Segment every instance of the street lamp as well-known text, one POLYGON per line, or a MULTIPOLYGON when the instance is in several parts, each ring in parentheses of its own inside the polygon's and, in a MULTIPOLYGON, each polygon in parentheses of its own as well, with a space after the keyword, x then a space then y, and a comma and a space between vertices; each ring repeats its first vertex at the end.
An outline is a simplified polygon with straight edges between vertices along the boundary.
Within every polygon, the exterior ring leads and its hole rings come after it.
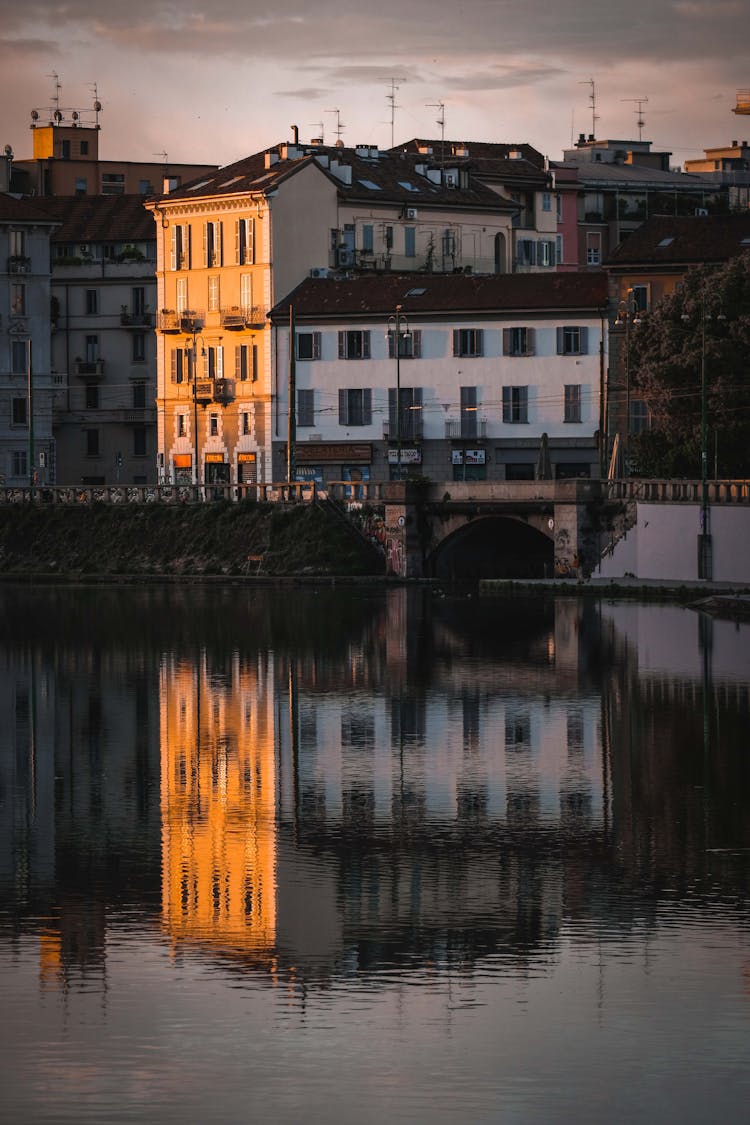
POLYGON ((393 342, 393 348, 396 361, 396 430, 397 452, 397 479, 402 479, 402 448, 400 364, 401 352, 401 340, 405 341, 411 338, 407 317, 403 312, 401 304, 396 304, 394 314, 388 317, 386 338, 393 342))
POLYGON ((626 298, 619 300, 617 316, 613 326, 625 329, 625 415, 621 441, 622 453, 622 476, 629 476, 629 449, 631 385, 630 376, 630 339, 631 325, 636 327, 642 323, 634 286, 626 289, 626 298))
MULTIPOLYGON (((701 509, 698 542, 698 578, 709 580, 712 576, 712 549, 710 525, 710 506, 708 500, 708 450, 706 356, 706 320, 712 319, 712 314, 706 312, 705 293, 701 293, 701 308, 700 314, 701 336, 700 392, 701 400, 700 445, 701 469, 701 509)), ((689 323, 691 318, 687 312, 681 315, 682 322, 689 323)), ((719 312, 715 319, 720 322, 727 320, 724 314, 719 312)))

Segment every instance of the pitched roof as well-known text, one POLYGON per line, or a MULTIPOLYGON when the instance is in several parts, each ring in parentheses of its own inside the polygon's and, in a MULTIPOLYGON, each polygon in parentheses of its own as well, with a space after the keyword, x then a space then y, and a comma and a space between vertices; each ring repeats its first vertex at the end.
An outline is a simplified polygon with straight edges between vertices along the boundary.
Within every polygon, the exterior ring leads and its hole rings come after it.
POLYGON ((592 183, 596 188, 610 186, 615 188, 660 187, 695 192, 700 192, 706 189, 706 180, 696 174, 666 171, 644 165, 631 165, 604 161, 600 163, 583 160, 579 161, 551 161, 551 169, 576 169, 581 184, 592 183))
POLYGON ((41 201, 37 200, 32 204, 27 199, 5 193, 0 193, 0 222, 37 223, 49 223, 53 221, 41 206, 41 201))
POLYGON ((353 278, 306 279, 270 312, 271 319, 282 320, 293 305, 295 317, 313 319, 387 317, 400 304, 405 313, 417 315, 510 312, 538 312, 599 310, 607 303, 607 278, 603 272, 516 275, 368 274, 353 278))
POLYGON ((532 146, 526 143, 505 143, 478 141, 453 141, 449 140, 413 138, 392 148, 392 152, 420 153, 424 156, 427 150, 431 150, 433 157, 454 161, 479 159, 497 161, 511 160, 510 153, 521 153, 521 159, 539 170, 544 168, 544 156, 532 146))
POLYGON ((614 267, 628 265, 683 265, 704 262, 720 262, 750 250, 750 211, 730 215, 674 217, 658 216, 646 221, 617 246, 608 257, 606 265, 614 267))
POLYGON ((204 175, 161 198, 160 203, 247 193, 264 193, 276 189, 283 180, 313 162, 334 185, 340 199, 378 204, 385 203, 414 206, 427 206, 504 211, 514 210, 515 206, 472 177, 468 186, 451 186, 441 180, 437 184, 425 174, 428 167, 436 168, 434 162, 422 155, 383 151, 369 147, 351 148, 307 144, 291 145, 280 144, 266 151, 279 158, 268 168, 265 151, 248 156, 209 175, 204 175), (335 166, 346 169, 345 178, 334 173, 335 166))
POLYGON ((156 240, 156 231, 153 217, 144 207, 144 197, 139 195, 115 195, 111 196, 60 196, 39 198, 36 202, 37 207, 62 224, 52 237, 52 243, 118 241, 139 242, 156 240))

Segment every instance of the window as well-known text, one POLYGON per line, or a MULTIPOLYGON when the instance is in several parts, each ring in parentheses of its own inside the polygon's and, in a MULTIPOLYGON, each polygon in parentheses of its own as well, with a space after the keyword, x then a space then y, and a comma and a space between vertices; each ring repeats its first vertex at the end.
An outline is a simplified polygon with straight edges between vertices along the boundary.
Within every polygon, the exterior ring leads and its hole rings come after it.
POLYGON ((219 275, 210 275, 208 279, 208 312, 214 312, 218 311, 220 306, 219 295, 219 275))
POLYGON ((537 250, 537 261, 539 266, 550 268, 556 264, 556 242, 549 240, 545 240, 538 243, 537 250))
POLYGON ((503 329, 503 354, 507 356, 521 357, 534 355, 535 351, 535 332, 533 328, 517 326, 503 329))
POLYGON ((99 383, 88 381, 85 386, 85 410, 95 410, 99 408, 100 404, 100 388, 99 383))
POLYGON ((564 423, 580 423, 582 419, 581 410, 581 384, 574 385, 565 385, 564 390, 564 423))
POLYGON ((457 357, 479 357, 483 355, 483 329, 453 329, 453 354, 457 357))
POLYGON ((520 266, 534 266, 537 262, 537 243, 531 239, 520 239, 517 244, 517 261, 520 266))
POLYGON ((597 233, 588 232, 586 236, 586 264, 590 266, 601 265, 601 235, 597 233))
POLYGON ((23 477, 27 475, 28 469, 27 453, 23 450, 13 450, 11 458, 12 465, 11 470, 13 477, 23 477))
POLYGON ((146 306, 146 295, 145 287, 141 286, 131 288, 131 310, 134 315, 140 317, 145 316, 146 306))
POLYGON ((631 287, 630 291, 631 305, 634 310, 638 312, 644 312, 648 311, 650 302, 650 284, 639 284, 631 287))
POLYGON ((221 221, 209 221, 204 224, 204 265, 208 267, 221 266, 223 261, 222 232, 222 225, 221 221))
POLYGON ((249 412, 246 411, 241 414, 241 433, 246 436, 251 434, 252 430, 251 425, 251 416, 249 412))
POLYGON ((146 408, 146 381, 139 380, 133 383, 132 387, 133 403, 133 409, 142 410, 146 408))
POLYGON ((102 176, 102 195, 122 195, 125 191, 125 178, 124 174, 114 173, 104 173, 102 176))
POLYGON ((140 179, 138 187, 138 194, 142 195, 146 195, 153 194, 153 187, 150 180, 140 179))
POLYGON ((404 252, 406 257, 416 257, 416 227, 409 226, 404 229, 405 248, 404 252))
POLYGON ((402 388, 400 390, 400 406, 397 417, 396 407, 397 395, 396 388, 389 388, 389 435, 391 441, 399 438, 409 440, 422 439, 422 409, 423 395, 422 388, 402 388))
POLYGON ((374 228, 372 224, 365 224, 362 228, 362 251, 365 253, 372 253, 374 249, 374 228))
POLYGON ((503 422, 512 424, 523 423, 528 423, 528 386, 503 386, 502 391, 502 400, 503 422))
POLYGON ((370 425, 372 421, 372 392, 370 388, 359 389, 340 389, 338 394, 339 400, 339 424, 343 426, 363 426, 370 425))
POLYGON ((177 224, 172 228, 171 243, 171 255, 170 264, 172 270, 189 269, 191 265, 191 229, 189 224, 177 224))
POLYGON ((640 399, 632 398, 630 404, 630 418, 629 433, 637 435, 651 429, 651 418, 650 411, 646 402, 640 399))
POLYGON ((176 429, 178 437, 186 437, 186 417, 184 413, 181 413, 176 415, 176 429))
POLYGON ((562 264, 564 260, 563 249, 563 235, 558 234, 556 237, 556 250, 555 255, 557 264, 562 264))
POLYGON ((61 143, 61 156, 62 160, 70 160, 71 156, 71 143, 69 139, 64 139, 61 143))
POLYGON ((245 218, 236 220, 235 239, 236 263, 240 265, 253 264, 255 260, 255 222, 253 218, 245 218))
POLYGON ((552 196, 550 192, 542 192, 542 210, 545 212, 551 212, 552 208, 552 196))
POLYGON ((78 196, 87 194, 87 179, 84 177, 76 177, 75 184, 74 193, 78 196))
POLYGON ((85 431, 86 451, 86 456, 99 456, 99 429, 89 429, 85 431))
POLYGON ((9 233, 9 251, 11 257, 22 258, 26 257, 26 232, 23 230, 11 230, 9 233))
POLYGON ((99 356, 99 342, 98 335, 87 335, 85 338, 85 352, 86 362, 90 364, 98 362, 99 356))
POLYGON ((450 229, 446 229, 443 233, 442 238, 442 252, 443 258, 455 258, 456 252, 456 236, 454 231, 450 229))
POLYGON ((146 333, 139 331, 132 334, 132 362, 145 362, 146 358, 146 333))
POLYGON ((26 398, 13 398, 11 404, 11 424, 17 426, 27 426, 27 402, 26 398))
POLYGON ((460 388, 461 438, 476 438, 478 433, 477 414, 477 386, 465 386, 460 388))
POLYGON ((370 330, 350 330, 338 332, 338 354, 340 359, 370 359, 370 330))
POLYGON ((189 363, 186 351, 180 347, 172 351, 171 356, 171 380, 173 383, 180 384, 187 380, 189 368, 189 363))
MULTIPOLYGON (((415 330, 411 330, 405 334, 400 333, 398 337, 399 357, 405 359, 416 358, 420 358, 422 353, 422 334, 420 329, 415 330)), ((395 358, 394 345, 394 331, 389 329, 387 337, 388 341, 389 358, 395 358)))
POLYGON ((298 389, 297 396, 297 425, 301 427, 312 427, 314 424, 314 389, 298 389))
POLYGON ((86 140, 81 140, 79 150, 81 156, 87 156, 89 153, 89 142, 86 140))
POLYGON ((572 326, 557 327, 557 354, 571 356, 587 354, 588 336, 588 331, 586 327, 572 326))
POLYGON ((219 432, 219 417, 218 413, 212 412, 209 416, 209 432, 210 436, 218 436, 219 432))
POLYGON ((176 285, 176 309, 178 316, 182 316, 188 308, 188 293, 187 278, 178 278, 176 285))
POLYGON ((320 332, 298 332, 296 335, 296 358, 303 361, 320 359, 321 351, 321 336, 320 332))
POLYGON ((252 274, 242 274, 240 277, 240 304, 242 309, 246 311, 251 310, 253 305, 252 290, 252 274))
POLYGON ((384 241, 386 250, 389 251, 393 248, 393 225, 386 225, 384 228, 384 241))
POLYGON ((563 218, 563 212, 562 195, 558 193, 555 198, 556 198, 556 216, 557 222, 562 222, 563 218))
POLYGON ((240 381, 256 381, 258 377, 258 352, 257 345, 237 345, 235 349, 235 378, 240 381))
POLYGON ((24 316, 26 312, 26 286, 22 283, 12 283, 10 286, 10 310, 11 316, 24 316))
POLYGON ((13 339, 11 343, 11 374, 26 374, 27 368, 28 346, 28 341, 24 340, 13 339))
POLYGON ((133 430, 133 452, 134 456, 145 456, 147 452, 146 429, 144 426, 135 426, 133 430))
POLYGON ((213 345, 208 347, 207 352, 208 379, 219 379, 223 378, 223 345, 213 345))

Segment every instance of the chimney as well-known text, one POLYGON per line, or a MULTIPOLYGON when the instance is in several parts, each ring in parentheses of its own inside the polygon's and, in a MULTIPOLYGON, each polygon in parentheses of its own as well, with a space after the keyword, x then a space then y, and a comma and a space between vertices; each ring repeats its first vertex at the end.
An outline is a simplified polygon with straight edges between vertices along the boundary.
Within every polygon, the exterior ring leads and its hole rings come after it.
POLYGON ((168 194, 180 187, 181 183, 181 177, 177 176, 165 176, 163 179, 163 194, 168 194))
POLYGON ((267 150, 264 155, 265 170, 269 169, 278 162, 279 156, 277 152, 272 150, 267 150))

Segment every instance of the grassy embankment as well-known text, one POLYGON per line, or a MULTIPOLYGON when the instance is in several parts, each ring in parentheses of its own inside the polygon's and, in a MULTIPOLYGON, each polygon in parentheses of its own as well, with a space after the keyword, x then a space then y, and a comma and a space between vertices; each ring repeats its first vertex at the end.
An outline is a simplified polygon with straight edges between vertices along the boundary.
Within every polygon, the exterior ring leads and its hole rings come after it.
POLYGON ((81 577, 86 576, 235 576, 261 574, 278 576, 301 575, 376 575, 385 572, 381 558, 344 521, 331 512, 314 505, 284 508, 271 504, 215 502, 210 504, 170 507, 163 505, 96 505, 75 508, 15 506, 0 509, 0 575, 81 577))

